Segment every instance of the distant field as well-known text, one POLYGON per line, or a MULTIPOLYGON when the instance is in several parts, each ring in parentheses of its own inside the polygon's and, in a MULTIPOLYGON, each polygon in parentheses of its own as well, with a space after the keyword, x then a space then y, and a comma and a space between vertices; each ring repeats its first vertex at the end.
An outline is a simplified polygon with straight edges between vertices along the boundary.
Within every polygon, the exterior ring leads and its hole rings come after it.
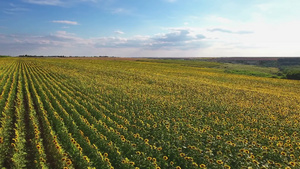
MULTIPOLYGON (((214 68, 218 70, 218 71, 222 71, 226 73, 236 74, 247 75, 251 76, 264 77, 280 78, 282 77, 278 75, 280 71, 279 68, 275 67, 265 67, 254 65, 247 65, 239 63, 232 63, 220 62, 216 59, 210 59, 206 60, 200 59, 190 59, 192 60, 186 59, 188 60, 180 59, 149 59, 147 60, 140 60, 143 61, 150 62, 163 63, 174 64, 178 64, 182 66, 205 68, 214 68)), ((270 60, 273 61, 274 59, 270 60)), ((266 61, 266 59, 263 60, 266 61)), ((225 60, 226 62, 226 57, 225 60)))
POLYGON ((101 169, 110 168, 123 169, 132 168, 151 169, 168 168, 181 169, 206 168, 210 169, 269 168, 300 168, 300 81, 275 78, 258 77, 245 75, 249 72, 261 72, 271 75, 277 73, 278 69, 222 63, 198 61, 103 58, 0 58, 0 108, 2 113, 0 120, 0 167, 13 168, 97 168, 101 169), (247 72, 234 74, 230 71, 243 70, 247 72))

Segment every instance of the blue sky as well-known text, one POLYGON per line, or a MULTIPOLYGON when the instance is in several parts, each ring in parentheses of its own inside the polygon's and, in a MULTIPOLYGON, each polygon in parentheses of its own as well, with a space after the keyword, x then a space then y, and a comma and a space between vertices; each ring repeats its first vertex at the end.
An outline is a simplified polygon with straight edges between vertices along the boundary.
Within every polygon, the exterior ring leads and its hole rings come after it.
POLYGON ((22 54, 43 55, 69 55, 92 56, 106 55, 124 57, 212 57, 235 56, 300 56, 300 0, 294 0, 176 0, 46 0, 1 0, 0 7, 0 55, 18 55, 22 54))

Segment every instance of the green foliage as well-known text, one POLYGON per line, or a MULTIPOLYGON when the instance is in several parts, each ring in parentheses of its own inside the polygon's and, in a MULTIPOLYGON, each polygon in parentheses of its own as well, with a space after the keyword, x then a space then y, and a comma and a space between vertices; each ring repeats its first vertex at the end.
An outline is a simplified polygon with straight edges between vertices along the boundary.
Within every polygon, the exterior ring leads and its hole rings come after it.
POLYGON ((289 79, 300 80, 300 70, 290 70, 292 71, 288 71, 286 74, 286 77, 289 79))
POLYGON ((300 70, 300 65, 291 65, 289 66, 282 66, 281 68, 283 75, 284 73, 285 78, 289 79, 300 80, 299 78, 300 70))
POLYGON ((241 70, 226 70, 223 72, 235 74, 246 75, 252 76, 265 77, 277 77, 277 76, 270 74, 262 72, 255 71, 241 70))
POLYGON ((265 67, 261 67, 252 65, 231 64, 227 63, 220 68, 224 69, 224 72, 228 73, 245 75, 263 77, 278 77, 277 75, 279 71, 277 68, 269 67, 270 68, 265 67))

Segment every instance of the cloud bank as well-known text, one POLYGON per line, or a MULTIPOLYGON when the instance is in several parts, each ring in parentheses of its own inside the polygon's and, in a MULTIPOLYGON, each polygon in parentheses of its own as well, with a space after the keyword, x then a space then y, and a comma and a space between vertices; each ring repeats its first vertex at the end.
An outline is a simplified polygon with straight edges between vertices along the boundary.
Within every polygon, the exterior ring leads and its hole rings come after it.
MULTIPOLYGON (((236 29, 228 27, 225 29, 221 27, 206 28, 194 27, 185 27, 163 28, 164 33, 149 35, 136 35, 132 36, 125 34, 123 31, 116 29, 111 36, 105 36, 89 38, 84 38, 72 33, 65 31, 58 31, 45 35, 35 36, 27 34, 0 34, 0 47, 1 55, 20 55, 24 54, 39 55, 70 55, 95 56, 104 55, 126 57, 200 57, 240 56, 297 56, 300 52, 300 35, 297 33, 300 28, 299 22, 286 22, 286 24, 279 25, 274 30, 274 25, 268 24, 250 24, 241 26, 236 29)), ((51 22, 72 25, 77 25, 77 21, 59 20, 55 20, 51 22)))
MULTIPOLYGON (((196 34, 190 30, 186 29, 181 29, 179 30, 171 30, 167 33, 150 36, 138 36, 140 35, 125 38, 117 36, 90 38, 83 38, 79 37, 74 34, 64 31, 60 31, 44 36, 16 35, 8 35, 0 34, 0 50, 5 54, 13 55, 30 54, 42 54, 51 51, 50 54, 55 51, 57 55, 78 55, 79 50, 87 52, 86 53, 80 52, 84 55, 90 55, 101 54, 100 51, 107 49, 114 49, 117 51, 124 49, 133 49, 141 51, 144 50, 148 51, 169 50, 178 50, 182 51, 192 49, 198 49, 208 47, 208 46, 205 42, 205 36, 201 34, 196 34), (19 49, 17 50, 11 50, 13 49, 19 49), (74 49, 76 50, 69 50, 74 49)), ((118 54, 122 56, 128 56, 123 53, 118 54)), ((121 33, 120 31, 115 33, 121 33)))
POLYGON ((214 28, 212 29, 208 29, 208 31, 213 32, 220 32, 224 33, 239 34, 250 34, 254 32, 250 31, 246 31, 244 30, 238 31, 234 31, 226 29, 218 28, 214 28))
POLYGON ((23 0, 24 2, 33 4, 44 5, 49 5, 54 6, 61 5, 64 3, 60 0, 23 0))
POLYGON ((78 22, 74 21, 62 20, 54 20, 50 22, 57 23, 65 24, 72 25, 79 25, 78 22))

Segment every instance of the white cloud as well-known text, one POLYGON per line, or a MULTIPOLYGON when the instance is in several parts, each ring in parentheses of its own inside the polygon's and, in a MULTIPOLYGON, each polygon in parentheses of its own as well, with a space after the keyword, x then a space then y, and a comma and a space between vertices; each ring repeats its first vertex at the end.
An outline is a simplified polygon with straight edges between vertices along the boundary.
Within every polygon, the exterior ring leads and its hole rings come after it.
POLYGON ((188 28, 184 29, 180 28, 181 29, 170 29, 170 32, 168 33, 163 34, 159 34, 153 37, 152 38, 151 45, 150 43, 151 48, 158 49, 162 48, 165 49, 170 49, 175 48, 175 47, 179 49, 186 50, 192 48, 201 48, 206 47, 206 46, 203 41, 204 38, 205 40, 205 36, 201 34, 198 34, 194 35, 192 31, 189 29, 188 28))
POLYGON ((239 34, 251 34, 254 32, 245 30, 240 30, 236 31, 227 29, 219 28, 214 28, 212 29, 208 29, 208 31, 213 32, 220 32, 224 33, 239 34))
POLYGON ((65 24, 72 25, 79 25, 78 22, 74 21, 62 20, 55 20, 50 22, 57 23, 65 24))
POLYGON ((22 0, 22 1, 27 3, 40 5, 57 6, 61 6, 63 7, 72 5, 80 3, 93 3, 93 4, 97 3, 101 1, 102 3, 102 0, 22 0))
POLYGON ((22 0, 25 2, 34 4, 43 5, 52 5, 54 6, 61 5, 64 3, 60 0, 22 0))
POLYGON ((7 14, 14 14, 18 12, 30 11, 28 10, 30 9, 22 7, 18 5, 16 5, 12 3, 9 4, 10 8, 4 9, 3 12, 7 14))
POLYGON ((115 31, 113 32, 120 35, 124 34, 124 32, 119 30, 115 30, 117 31, 115 31))

